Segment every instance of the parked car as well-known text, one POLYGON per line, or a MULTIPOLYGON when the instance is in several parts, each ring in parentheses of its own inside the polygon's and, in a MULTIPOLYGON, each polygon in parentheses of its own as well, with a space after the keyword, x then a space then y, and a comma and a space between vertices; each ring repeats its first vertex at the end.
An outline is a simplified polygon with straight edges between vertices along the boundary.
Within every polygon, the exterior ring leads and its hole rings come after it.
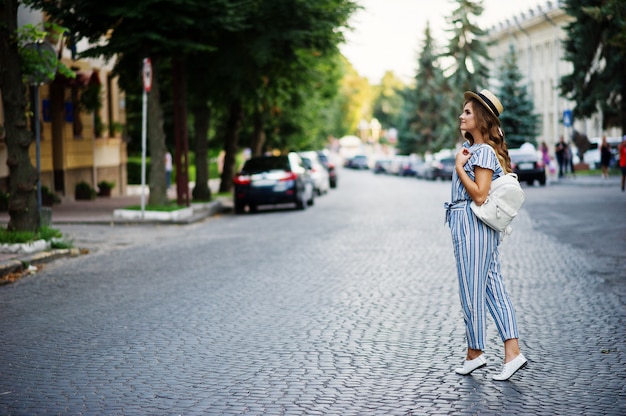
POLYGON ((330 159, 327 151, 322 150, 317 152, 320 160, 322 164, 327 170, 329 174, 329 178, 330 188, 336 188, 338 180, 337 175, 337 171, 334 163, 330 159))
POLYGON ((367 156, 359 154, 352 157, 346 160, 345 167, 346 167, 354 169, 369 169, 369 164, 367 156))
POLYGON ((544 164, 539 153, 535 151, 531 151, 523 149, 510 149, 508 150, 511 160, 511 166, 514 173, 516 173, 520 182, 525 182, 529 185, 533 185, 534 181, 538 181, 540 185, 544 186, 546 183, 546 173, 544 164))
POLYGON ((445 158, 437 159, 433 160, 431 163, 427 163, 423 170, 419 170, 421 171, 425 179, 434 180, 438 179, 445 180, 451 180, 455 167, 455 157, 443 157, 445 158))
POLYGON ((398 173, 399 176, 416 176, 419 160, 412 156, 408 156, 403 158, 398 173))
POLYGON ((297 209, 303 209, 314 204, 314 184, 299 155, 293 152, 283 156, 265 156, 253 157, 246 161, 242 169, 234 178, 234 208, 236 213, 243 213, 246 206, 254 213, 260 205, 272 205, 286 203, 294 203, 297 209))
POLYGON ((390 158, 384 157, 386 158, 377 158, 374 163, 373 169, 373 173, 377 174, 381 174, 390 173, 390 171, 392 163, 392 159, 390 158))
MULTIPOLYGON (((583 157, 585 163, 588 163, 591 169, 600 169, 600 151, 599 146, 601 142, 602 137, 594 137, 589 139, 590 145, 588 150, 584 153, 583 157)), ((619 156, 618 147, 622 140, 620 137, 607 137, 607 142, 610 146, 612 155, 610 163, 610 168, 618 165, 619 156)))
POLYGON ((314 184, 314 188, 317 195, 321 195, 326 193, 329 191, 330 187, 329 173, 320 160, 317 152, 313 151, 307 151, 305 152, 298 152, 299 156, 302 158, 304 165, 308 170, 314 184))

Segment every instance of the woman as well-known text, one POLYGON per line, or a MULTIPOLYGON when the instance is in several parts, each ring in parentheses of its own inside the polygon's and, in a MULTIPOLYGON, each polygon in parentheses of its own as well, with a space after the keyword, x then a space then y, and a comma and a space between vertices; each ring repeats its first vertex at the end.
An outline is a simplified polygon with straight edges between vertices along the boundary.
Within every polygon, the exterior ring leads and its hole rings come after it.
POLYGON ((600 162, 602 173, 603 178, 608 178, 609 168, 610 163, 612 155, 610 146, 607 141, 605 136, 603 136, 601 141, 600 148, 600 162))
POLYGON ((467 140, 457 154, 452 184, 452 202, 446 205, 446 218, 451 230, 460 288, 460 297, 466 328, 467 352, 463 366, 454 370, 457 374, 466 375, 487 364, 483 352, 485 344, 486 320, 486 307, 491 314, 504 344, 504 365, 501 372, 491 378, 500 381, 507 380, 528 362, 519 349, 517 324, 513 307, 501 276, 498 246, 500 239, 500 233, 488 227, 474 215, 469 204, 474 200, 479 206, 485 202, 492 180, 511 171, 511 165, 499 118, 503 108, 497 97, 487 90, 483 90, 479 93, 466 91, 463 111, 460 117, 460 129, 467 140))

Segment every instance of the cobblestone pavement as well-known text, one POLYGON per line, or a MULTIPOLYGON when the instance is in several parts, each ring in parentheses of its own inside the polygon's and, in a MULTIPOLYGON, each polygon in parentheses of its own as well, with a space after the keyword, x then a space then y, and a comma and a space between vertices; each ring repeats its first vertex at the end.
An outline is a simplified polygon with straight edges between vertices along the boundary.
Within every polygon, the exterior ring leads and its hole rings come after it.
MULTIPOLYGON (((161 415, 434 415, 449 414, 472 415, 622 415, 626 413, 625 353, 626 345, 625 308, 617 292, 594 272, 596 259, 577 247, 565 244, 538 229, 525 209, 515 221, 515 231, 502 244, 503 273, 515 305, 521 333, 521 346, 530 364, 507 382, 493 382, 490 376, 501 368, 502 348, 492 321, 488 323, 487 367, 463 378, 451 370, 464 360, 464 337, 449 230, 443 224, 443 202, 448 199, 449 183, 380 176, 365 172, 342 171, 339 186, 306 211, 270 210, 253 215, 222 215, 193 225, 162 227, 119 227, 89 226, 89 235, 71 226, 63 231, 81 235, 81 242, 96 247, 90 255, 54 261, 38 274, 0 288, 0 415, 64 414, 161 415)), ((528 195, 541 188, 528 188, 528 195)))

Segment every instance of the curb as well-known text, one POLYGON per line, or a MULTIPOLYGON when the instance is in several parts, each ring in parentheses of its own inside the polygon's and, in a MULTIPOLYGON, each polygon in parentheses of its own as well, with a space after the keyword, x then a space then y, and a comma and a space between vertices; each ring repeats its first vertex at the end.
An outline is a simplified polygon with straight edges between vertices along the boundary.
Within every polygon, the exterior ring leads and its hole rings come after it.
MULTIPOLYGON (((44 251, 21 256, 19 258, 15 258, 1 262, 0 265, 0 277, 3 277, 11 273, 18 273, 24 271, 30 265, 38 265, 47 263, 53 260, 65 257, 76 257, 81 254, 81 250, 76 248, 72 248, 70 249, 55 249, 48 251, 44 251)), ((1 284, 6 282, 0 282, 1 284)))

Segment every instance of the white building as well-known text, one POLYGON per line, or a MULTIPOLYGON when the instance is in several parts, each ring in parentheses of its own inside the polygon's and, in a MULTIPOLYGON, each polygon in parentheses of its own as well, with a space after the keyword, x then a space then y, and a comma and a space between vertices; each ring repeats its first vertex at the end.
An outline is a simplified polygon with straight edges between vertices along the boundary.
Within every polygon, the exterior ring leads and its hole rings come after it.
MULTIPOLYGON (((607 134, 607 136, 620 136, 618 128, 603 132, 601 114, 597 114, 590 118, 573 120, 573 125, 569 127, 564 125, 564 113, 573 109, 574 103, 560 97, 558 87, 561 77, 570 73, 573 67, 570 62, 564 60, 564 49, 562 42, 568 37, 565 28, 573 19, 562 10, 563 3, 558 0, 552 0, 518 15, 510 17, 489 30, 489 40, 494 42, 489 48, 489 55, 494 61, 494 68, 500 68, 512 44, 517 54, 519 68, 524 78, 522 82, 526 84, 535 106, 535 111, 540 117, 540 127, 537 143, 545 142, 552 152, 561 135, 569 142, 574 129, 586 135, 590 138, 607 134)), ((497 71, 492 71, 492 75, 496 75, 497 71)), ((494 78, 494 85, 499 81, 494 78)))

